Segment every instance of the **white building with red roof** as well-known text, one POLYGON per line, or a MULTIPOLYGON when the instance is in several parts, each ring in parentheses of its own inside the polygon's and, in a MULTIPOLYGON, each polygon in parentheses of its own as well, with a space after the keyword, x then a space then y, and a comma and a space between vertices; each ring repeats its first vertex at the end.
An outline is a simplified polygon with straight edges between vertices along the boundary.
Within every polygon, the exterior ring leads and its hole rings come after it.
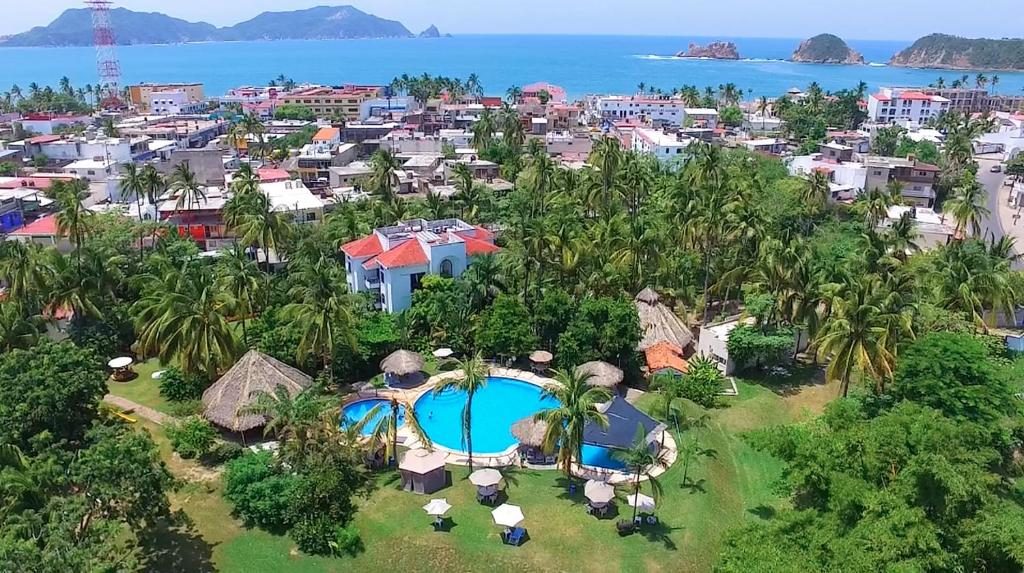
POLYGON ((430 220, 416 219, 376 229, 368 236, 345 244, 341 249, 345 254, 348 288, 353 293, 367 292, 375 296, 377 307, 390 313, 403 311, 411 305, 413 292, 420 287, 423 277, 430 273, 450 277, 458 277, 467 269, 475 257, 498 252, 493 233, 481 227, 472 225, 458 219, 430 220))
POLYGON ((880 123, 897 123, 920 126, 941 113, 950 109, 950 100, 939 95, 926 94, 919 90, 899 88, 882 88, 879 92, 869 95, 867 102, 868 120, 880 123))

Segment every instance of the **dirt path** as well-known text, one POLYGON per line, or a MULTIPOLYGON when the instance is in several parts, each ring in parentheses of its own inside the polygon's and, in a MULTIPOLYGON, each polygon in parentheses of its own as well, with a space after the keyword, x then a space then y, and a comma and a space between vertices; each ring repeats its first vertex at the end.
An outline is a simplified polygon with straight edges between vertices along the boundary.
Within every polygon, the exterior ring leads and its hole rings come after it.
POLYGON ((126 413, 130 412, 135 415, 160 425, 164 425, 174 421, 173 417, 119 396, 111 394, 106 394, 103 399, 107 403, 121 409, 126 413))

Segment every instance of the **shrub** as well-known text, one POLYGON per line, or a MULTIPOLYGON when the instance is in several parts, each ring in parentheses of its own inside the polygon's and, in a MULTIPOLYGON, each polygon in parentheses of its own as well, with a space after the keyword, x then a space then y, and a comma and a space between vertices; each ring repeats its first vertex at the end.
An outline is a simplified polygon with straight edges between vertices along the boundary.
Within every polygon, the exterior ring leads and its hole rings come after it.
POLYGON ((165 370, 160 380, 160 395, 164 398, 173 402, 181 402, 199 399, 206 386, 205 381, 198 377, 183 374, 179 369, 172 367, 165 370))
POLYGON ((300 550, 306 553, 316 555, 354 555, 364 548, 357 529, 351 525, 346 527, 333 522, 328 516, 320 515, 299 521, 288 533, 300 550))
POLYGON ((711 360, 701 357, 690 360, 688 371, 681 379, 681 396, 705 408, 712 407, 716 404, 717 398, 722 389, 725 377, 711 360))
POLYGON ((233 442, 219 442, 214 445, 204 457, 204 462, 209 464, 218 465, 238 458, 245 454, 245 449, 241 446, 233 442))
POLYGON ((333 548, 336 554, 343 554, 354 555, 363 550, 363 545, 358 530, 352 525, 336 528, 336 534, 333 548))
POLYGON ((167 408, 167 413, 178 418, 185 418, 201 414, 204 408, 202 401, 197 399, 170 403, 167 408))
POLYGON ((191 417, 167 428, 167 434, 175 451, 183 458, 190 459, 206 455, 213 448, 219 434, 210 423, 200 417, 191 417))
POLYGON ((793 349, 795 343, 793 330, 786 327, 763 329, 759 327, 746 325, 740 325, 733 329, 729 335, 727 346, 730 357, 739 369, 756 366, 767 367, 775 365, 787 360, 793 349))
POLYGON ((266 451, 256 454, 246 454, 227 463, 224 475, 224 497, 233 504, 234 514, 250 526, 258 526, 271 532, 283 532, 289 526, 288 508, 299 479, 289 474, 279 474, 273 464, 272 454, 266 451))

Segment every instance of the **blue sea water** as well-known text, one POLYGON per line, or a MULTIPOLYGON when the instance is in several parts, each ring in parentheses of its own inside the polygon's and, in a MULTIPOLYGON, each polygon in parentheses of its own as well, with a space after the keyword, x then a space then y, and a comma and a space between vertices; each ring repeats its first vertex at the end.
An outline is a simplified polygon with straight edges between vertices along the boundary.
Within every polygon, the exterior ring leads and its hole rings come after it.
MULTIPOLYGON (((672 37, 646 36, 468 35, 450 38, 314 41, 239 42, 117 47, 125 83, 203 81, 208 95, 219 95, 238 85, 263 84, 282 73, 298 81, 328 84, 359 83, 380 84, 404 73, 416 75, 424 72, 464 78, 475 72, 489 94, 503 94, 508 87, 544 80, 564 87, 572 98, 591 93, 631 93, 640 82, 668 90, 686 84, 716 86, 730 82, 757 95, 775 96, 792 87, 803 87, 815 80, 827 90, 848 88, 863 80, 872 89, 887 85, 926 85, 942 75, 948 82, 964 73, 958 71, 891 68, 882 64, 911 42, 849 40, 850 45, 874 65, 854 66, 800 64, 785 62, 800 41, 796 39, 672 37), (705 43, 716 39, 736 42, 744 61, 683 60, 670 57, 692 42, 705 43)), ((31 82, 54 85, 66 74, 77 86, 97 82, 94 49, 86 47, 65 48, 1 48, 0 91, 16 83, 24 89, 31 82)), ((1024 86, 1024 73, 1000 73, 999 93, 1019 93, 1024 86)))

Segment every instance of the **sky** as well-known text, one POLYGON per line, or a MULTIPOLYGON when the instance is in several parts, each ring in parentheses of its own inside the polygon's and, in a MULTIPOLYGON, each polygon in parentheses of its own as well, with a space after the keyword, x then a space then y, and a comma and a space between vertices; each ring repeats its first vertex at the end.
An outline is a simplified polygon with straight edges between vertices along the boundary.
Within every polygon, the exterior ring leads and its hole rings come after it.
MULTIPOLYGON (((235 24, 265 11, 298 9, 327 4, 338 5, 350 2, 359 9, 389 19, 399 20, 415 33, 434 23, 446 34, 599 34, 803 38, 827 31, 849 39, 912 40, 935 31, 972 37, 1017 37, 1021 35, 1020 0, 987 0, 974 8, 960 0, 858 0, 851 2, 820 2, 816 0, 774 0, 770 2, 747 0, 335 0, 132 0, 115 0, 115 5, 139 11, 158 11, 191 21, 202 20, 219 26, 235 24)), ((5 10, 0 23, 0 34, 11 34, 49 23, 65 9, 84 5, 78 0, 2 0, 18 4, 15 10, 5 10)))

